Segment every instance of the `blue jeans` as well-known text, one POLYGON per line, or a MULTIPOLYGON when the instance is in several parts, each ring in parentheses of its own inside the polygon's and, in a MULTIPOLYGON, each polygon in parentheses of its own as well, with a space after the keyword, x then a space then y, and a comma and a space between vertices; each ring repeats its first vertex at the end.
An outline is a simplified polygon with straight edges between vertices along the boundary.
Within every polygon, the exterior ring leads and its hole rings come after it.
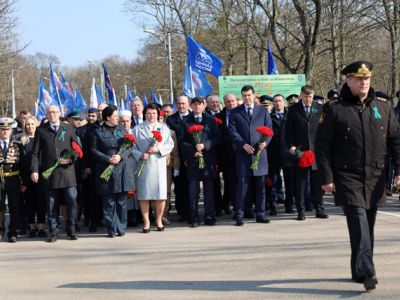
POLYGON ((107 195, 102 196, 103 208, 103 212, 106 223, 107 230, 108 234, 116 234, 114 233, 124 234, 126 230, 127 226, 127 192, 122 192, 124 193, 119 193, 107 195))
POLYGON ((69 231, 72 227, 74 230, 76 220, 77 200, 77 191, 76 187, 68 187, 66 188, 54 189, 50 189, 46 188, 45 193, 47 208, 48 224, 49 232, 56 232, 57 230, 56 225, 57 227, 58 205, 61 195, 65 200, 67 208, 67 221, 66 219, 67 231, 69 231))

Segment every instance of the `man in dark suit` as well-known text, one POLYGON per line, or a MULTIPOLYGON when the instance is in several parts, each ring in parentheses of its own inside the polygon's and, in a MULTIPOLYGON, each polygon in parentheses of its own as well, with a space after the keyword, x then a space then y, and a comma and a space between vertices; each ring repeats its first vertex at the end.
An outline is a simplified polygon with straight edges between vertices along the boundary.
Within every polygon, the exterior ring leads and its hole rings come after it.
POLYGON ((143 102, 142 101, 139 97, 135 97, 132 101, 131 103, 132 121, 132 128, 139 124, 141 124, 144 120, 143 112, 144 108, 143 102))
POLYGON ((241 89, 242 98, 244 103, 232 110, 229 120, 229 133, 232 141, 236 159, 237 175, 237 186, 235 211, 236 215, 236 226, 244 226, 243 220, 246 196, 252 188, 254 183, 255 190, 253 194, 256 199, 256 222, 263 223, 270 223, 265 214, 265 176, 268 172, 266 147, 270 140, 270 137, 264 143, 259 143, 260 134, 255 130, 261 126, 266 126, 272 129, 272 124, 270 116, 266 108, 259 105, 254 102, 255 96, 253 86, 247 85, 241 89), (250 167, 258 150, 262 151, 261 152, 258 168, 254 171, 250 167))
POLYGON ((191 104, 193 112, 186 120, 185 130, 183 144, 183 162, 187 169, 188 178, 189 200, 189 208, 190 220, 193 228, 199 226, 198 207, 198 202, 200 190, 200 181, 203 181, 204 209, 204 223, 211 226, 216 224, 216 220, 214 214, 215 209, 214 204, 214 180, 217 175, 216 168, 216 148, 220 139, 220 134, 213 116, 203 113, 205 108, 205 101, 203 97, 196 97, 191 100, 191 104), (193 136, 193 134, 188 132, 189 127, 195 124, 200 124, 204 126, 200 139, 200 144, 193 136), (199 168, 199 162, 201 156, 204 160, 204 168, 199 168))
POLYGON ((54 105, 49 105, 47 112, 47 117, 49 121, 46 125, 37 129, 35 135, 32 153, 32 171, 31 178, 33 182, 38 182, 41 173, 49 168, 58 161, 60 165, 54 170, 51 176, 47 180, 43 179, 43 183, 47 206, 49 234, 48 242, 54 242, 58 239, 57 230, 57 223, 56 219, 58 214, 57 209, 60 198, 63 197, 67 204, 67 233, 71 240, 76 240, 78 236, 75 229, 77 202, 77 195, 75 170, 73 160, 69 158, 61 158, 66 151, 72 151, 71 142, 77 140, 74 128, 70 125, 60 121, 60 110, 58 106, 54 105))
MULTIPOLYGON (((174 188, 175 198, 175 207, 179 216, 178 222, 184 222, 188 220, 189 216, 188 200, 189 196, 188 191, 188 185, 187 172, 186 168, 183 163, 181 163, 179 172, 174 172, 174 182, 175 190, 174 188)), ((183 140, 185 132, 185 122, 190 114, 189 107, 189 100, 187 96, 182 95, 177 98, 177 112, 171 115, 167 119, 167 124, 169 128, 175 132, 178 144, 178 148, 181 162, 183 160, 182 156, 183 146, 183 140)))
POLYGON ((283 122, 284 118, 286 117, 287 111, 284 107, 284 98, 281 94, 277 94, 273 96, 273 105, 274 107, 270 115, 272 122, 274 134, 269 145, 267 149, 268 156, 269 170, 269 177, 272 181, 271 199, 270 208, 270 215, 277 215, 277 204, 278 200, 283 200, 282 183, 282 179, 280 174, 283 167, 283 155, 280 142, 281 138, 281 129, 283 122))
POLYGON ((227 214, 231 212, 229 206, 231 205, 235 208, 236 171, 235 160, 235 156, 232 143, 228 133, 229 121, 231 112, 237 105, 237 99, 235 95, 231 93, 229 93, 224 96, 224 104, 225 106, 220 113, 215 116, 223 122, 219 126, 221 137, 220 143, 218 149, 218 159, 221 165, 222 172, 224 181, 224 193, 222 203, 222 207, 227 214))
MULTIPOLYGON (((290 107, 288 111, 285 132, 285 136, 289 151, 293 155, 297 155, 299 151, 311 150, 315 153, 315 142, 317 129, 322 110, 322 105, 313 102, 314 91, 311 85, 306 85, 301 88, 301 101, 290 107)), ((317 166, 315 161, 311 168, 300 168, 296 162, 295 169, 295 197, 298 214, 297 220, 305 220, 304 205, 304 194, 307 183, 308 177, 310 178, 311 191, 317 218, 329 218, 325 212, 320 181, 317 172, 317 166)))

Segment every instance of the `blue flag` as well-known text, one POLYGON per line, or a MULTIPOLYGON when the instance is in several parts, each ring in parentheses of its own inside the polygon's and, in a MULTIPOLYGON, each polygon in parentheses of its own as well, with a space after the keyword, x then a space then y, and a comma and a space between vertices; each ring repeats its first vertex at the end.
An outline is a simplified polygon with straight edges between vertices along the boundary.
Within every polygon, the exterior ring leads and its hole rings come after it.
POLYGON ((159 101, 157 97, 152 88, 153 87, 150 87, 151 99, 152 103, 157 104, 159 104, 159 101))
POLYGON ((104 102, 105 102, 105 98, 100 88, 97 84, 95 84, 95 88, 97 97, 98 104, 100 104, 104 102))
POLYGON ((57 105, 58 107, 58 103, 57 100, 54 99, 46 87, 42 79, 40 82, 38 92, 38 100, 37 98, 38 107, 45 113, 50 105, 57 105))
POLYGON ((116 101, 117 102, 114 89, 112 85, 111 79, 109 75, 105 64, 103 64, 103 68, 105 81, 105 85, 107 92, 108 99, 108 103, 111 105, 116 105, 116 101))
POLYGON ((46 119, 46 115, 40 107, 38 103, 39 102, 35 102, 35 106, 33 111, 33 115, 35 116, 37 120, 42 121, 45 117, 46 119))
POLYGON ((72 90, 64 76, 62 72, 60 73, 61 77, 60 80, 63 87, 64 88, 68 91, 70 96, 73 96, 74 94, 72 90))
POLYGON ((146 95, 147 94, 144 94, 143 103, 145 109, 148 105, 148 101, 146 95))
POLYGON ((187 42, 188 54, 188 63, 193 69, 197 69, 206 72, 210 73, 217 77, 221 74, 221 70, 224 64, 225 63, 214 54, 210 51, 198 43, 188 34, 186 37, 187 42))
POLYGON ((128 88, 127 86, 127 96, 125 100, 125 109, 129 110, 130 108, 130 107, 132 100, 132 96, 130 90, 129 86, 128 88))
POLYGON ((80 112, 85 111, 87 105, 83 97, 80 92, 76 89, 74 89, 74 98, 73 96, 72 100, 67 100, 64 104, 64 105, 66 108, 66 115, 67 115, 74 111, 78 111, 80 112))
POLYGON ((196 96, 207 96, 211 94, 213 89, 212 85, 208 81, 206 75, 202 71, 192 68, 187 64, 185 69, 185 73, 183 85, 183 90, 182 94, 192 98, 196 96))
POLYGON ((267 44, 268 52, 268 65, 267 74, 270 75, 274 75, 279 74, 277 67, 277 66, 273 57, 270 45, 270 44, 269 40, 267 44))
POLYGON ((62 117, 64 114, 63 105, 62 105, 67 99, 72 98, 72 94, 70 98, 69 96, 69 92, 68 91, 64 91, 64 88, 56 73, 53 68, 52 64, 50 64, 50 75, 49 73, 50 81, 50 92, 53 97, 57 102, 58 107, 59 106, 61 113, 62 117))

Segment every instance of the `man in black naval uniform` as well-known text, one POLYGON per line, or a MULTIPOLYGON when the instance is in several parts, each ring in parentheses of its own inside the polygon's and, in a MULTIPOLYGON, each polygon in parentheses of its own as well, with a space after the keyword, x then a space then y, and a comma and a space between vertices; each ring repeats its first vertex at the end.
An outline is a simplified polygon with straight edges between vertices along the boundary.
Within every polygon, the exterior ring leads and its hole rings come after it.
POLYGON ((334 192, 335 204, 342 206, 346 216, 350 239, 351 249, 351 266, 352 278, 355 282, 363 283, 366 290, 376 289, 377 280, 373 261, 374 231, 377 209, 385 200, 385 156, 389 150, 395 163, 395 186, 400 187, 400 128, 390 104, 377 98, 373 90, 370 86, 372 65, 366 61, 357 61, 347 66, 341 71, 346 77, 346 81, 341 90, 339 100, 324 105, 324 112, 320 118, 316 142, 316 153, 322 186, 324 192, 334 192))
POLYGON ((0 145, 1 149, 0 158, 0 238, 2 237, 5 231, 5 215, 6 207, 5 200, 7 195, 10 220, 8 230, 8 241, 14 244, 17 240, 17 231, 16 231, 19 220, 20 187, 21 189, 20 178, 20 164, 21 144, 12 138, 12 125, 16 122, 11 118, 0 118, 0 145))

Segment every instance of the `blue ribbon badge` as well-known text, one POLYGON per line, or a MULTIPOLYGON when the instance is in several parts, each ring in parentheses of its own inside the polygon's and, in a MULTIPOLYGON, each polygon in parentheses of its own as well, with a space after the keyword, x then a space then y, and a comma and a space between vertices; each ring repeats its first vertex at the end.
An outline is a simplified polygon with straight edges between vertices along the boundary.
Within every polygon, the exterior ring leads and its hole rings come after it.
POLYGON ((382 119, 382 117, 378 110, 378 107, 376 106, 375 105, 372 109, 373 113, 373 117, 378 120, 382 119))

